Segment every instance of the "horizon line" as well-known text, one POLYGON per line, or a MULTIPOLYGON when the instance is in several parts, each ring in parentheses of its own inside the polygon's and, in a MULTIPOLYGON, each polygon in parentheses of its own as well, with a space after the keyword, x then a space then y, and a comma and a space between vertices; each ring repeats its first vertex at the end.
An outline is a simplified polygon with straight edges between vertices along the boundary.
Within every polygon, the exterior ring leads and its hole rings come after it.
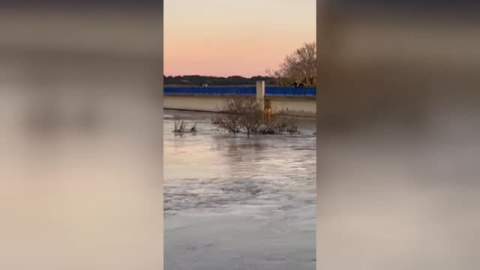
POLYGON ((168 75, 164 74, 165 77, 171 77, 188 76, 194 76, 211 77, 223 78, 236 77, 248 78, 259 77, 266 77, 273 78, 272 76, 266 75, 255 75, 251 76, 241 75, 230 75, 226 76, 220 75, 206 75, 196 74, 178 75, 168 75))

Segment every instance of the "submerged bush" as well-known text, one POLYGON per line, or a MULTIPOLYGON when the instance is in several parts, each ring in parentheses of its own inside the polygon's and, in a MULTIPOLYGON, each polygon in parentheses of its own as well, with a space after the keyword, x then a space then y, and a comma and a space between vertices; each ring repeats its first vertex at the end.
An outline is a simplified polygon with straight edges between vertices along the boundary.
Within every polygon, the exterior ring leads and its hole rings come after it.
POLYGON ((225 100, 222 106, 218 109, 218 113, 212 117, 212 124, 218 128, 227 131, 235 136, 238 133, 242 132, 246 133, 248 137, 252 134, 278 134, 287 132, 291 134, 299 132, 295 123, 287 118, 282 111, 271 114, 265 114, 265 112, 261 110, 259 105, 255 98, 244 96, 235 96, 225 100))

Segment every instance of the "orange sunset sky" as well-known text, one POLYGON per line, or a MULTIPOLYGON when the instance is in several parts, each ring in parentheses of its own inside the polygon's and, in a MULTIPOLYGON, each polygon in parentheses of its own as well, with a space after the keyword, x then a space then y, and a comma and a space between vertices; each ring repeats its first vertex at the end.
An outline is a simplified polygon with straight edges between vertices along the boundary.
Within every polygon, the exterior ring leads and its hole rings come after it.
POLYGON ((164 71, 166 76, 185 75, 202 75, 225 76, 237 75, 246 76, 265 75, 267 69, 276 69, 285 57, 306 42, 313 42, 316 38, 316 0, 244 0, 240 1, 228 0, 164 0, 164 71))

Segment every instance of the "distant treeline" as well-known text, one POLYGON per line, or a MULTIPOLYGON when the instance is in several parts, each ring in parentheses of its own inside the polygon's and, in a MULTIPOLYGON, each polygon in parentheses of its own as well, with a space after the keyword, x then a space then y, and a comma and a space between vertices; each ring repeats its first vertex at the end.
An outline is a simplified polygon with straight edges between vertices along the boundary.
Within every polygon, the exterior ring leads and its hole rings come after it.
POLYGON ((275 81, 272 77, 256 76, 249 78, 240 76, 218 77, 212 76, 190 75, 186 76, 164 76, 164 85, 170 85, 193 86, 200 86, 204 85, 213 86, 229 86, 250 85, 255 85, 257 81, 265 80, 266 85, 274 85, 275 81))

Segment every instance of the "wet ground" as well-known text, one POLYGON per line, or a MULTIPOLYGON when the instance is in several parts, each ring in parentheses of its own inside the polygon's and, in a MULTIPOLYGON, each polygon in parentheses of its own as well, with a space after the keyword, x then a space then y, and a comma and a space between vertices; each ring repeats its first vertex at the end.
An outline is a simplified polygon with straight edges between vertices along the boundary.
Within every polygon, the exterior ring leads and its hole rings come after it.
POLYGON ((210 114, 166 110, 164 120, 165 190, 165 269, 172 270, 194 269, 199 270, 267 269, 286 270, 315 270, 315 171, 316 155, 315 120, 299 120, 300 135, 276 135, 247 137, 242 135, 235 137, 215 129, 210 122, 210 114), (172 132, 174 128, 174 119, 181 119, 192 125, 196 123, 197 133, 179 135, 172 132))

